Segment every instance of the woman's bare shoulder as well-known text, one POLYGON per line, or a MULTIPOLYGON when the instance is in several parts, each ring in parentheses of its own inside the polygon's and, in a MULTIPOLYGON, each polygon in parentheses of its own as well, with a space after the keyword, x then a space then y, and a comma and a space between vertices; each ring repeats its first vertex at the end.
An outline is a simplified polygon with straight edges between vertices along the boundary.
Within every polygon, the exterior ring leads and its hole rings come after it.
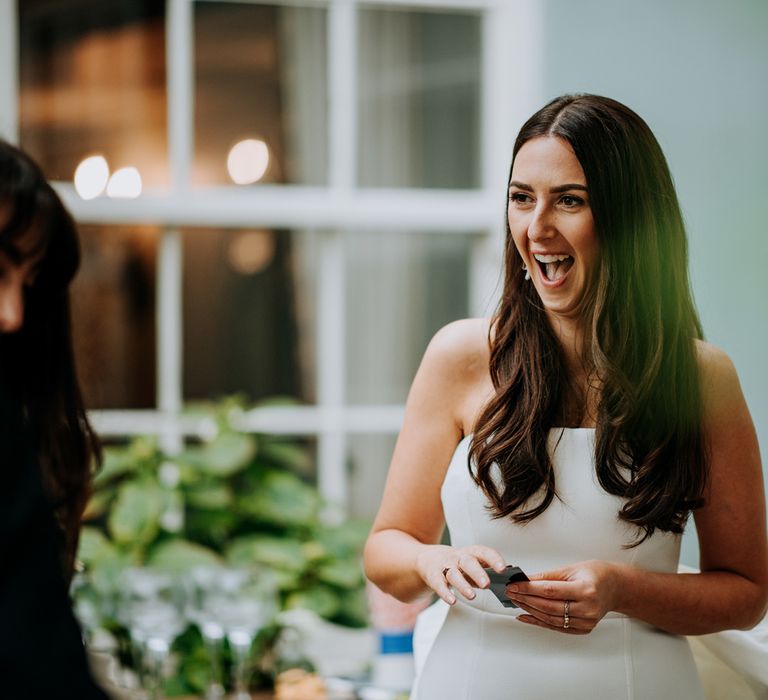
POLYGON ((694 339, 694 346, 701 371, 706 371, 712 369, 722 368, 724 366, 733 365, 727 353, 719 347, 707 341, 700 339, 694 339))
POLYGON ((420 371, 421 379, 429 381, 429 388, 432 399, 444 406, 450 406, 453 418, 463 434, 470 432, 479 412, 492 393, 492 384, 489 372, 490 349, 489 344, 489 331, 491 320, 487 318, 469 318, 450 323, 437 332, 428 346, 420 371))
POLYGON ((452 365, 456 368, 472 369, 477 363, 484 364, 486 370, 490 351, 489 344, 489 338, 490 318, 468 318, 451 322, 437 331, 430 343, 426 352, 435 358, 452 365))
POLYGON ((722 349, 708 342, 696 339, 695 346, 701 385, 701 394, 705 418, 713 419, 727 416, 736 408, 742 408, 744 401, 739 380, 735 366, 728 354, 722 349))

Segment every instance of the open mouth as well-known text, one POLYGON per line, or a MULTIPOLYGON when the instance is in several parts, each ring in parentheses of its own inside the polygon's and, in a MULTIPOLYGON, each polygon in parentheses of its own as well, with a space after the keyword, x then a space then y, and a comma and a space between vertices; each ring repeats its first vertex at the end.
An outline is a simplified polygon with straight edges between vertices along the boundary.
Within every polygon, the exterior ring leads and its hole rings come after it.
POLYGON ((574 258, 569 255, 557 254, 553 255, 537 254, 533 255, 544 277, 550 281, 555 282, 563 278, 574 264, 574 258))

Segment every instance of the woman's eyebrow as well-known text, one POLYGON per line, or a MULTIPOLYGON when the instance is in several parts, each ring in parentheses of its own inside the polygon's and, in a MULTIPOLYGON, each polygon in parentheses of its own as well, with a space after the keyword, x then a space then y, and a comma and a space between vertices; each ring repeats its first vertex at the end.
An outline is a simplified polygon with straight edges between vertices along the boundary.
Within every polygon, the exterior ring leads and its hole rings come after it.
MULTIPOLYGON (((587 192, 588 190, 585 185, 574 183, 569 183, 550 188, 549 193, 554 194, 561 193, 572 190, 577 190, 587 192)), ((534 191, 533 187, 529 184, 517 181, 510 181, 509 186, 510 188, 514 187, 518 189, 530 192, 534 191)))
POLYGON ((587 186, 575 183, 570 183, 555 187, 550 189, 550 193, 554 194, 558 193, 562 193, 571 190, 577 190, 587 192, 587 186))

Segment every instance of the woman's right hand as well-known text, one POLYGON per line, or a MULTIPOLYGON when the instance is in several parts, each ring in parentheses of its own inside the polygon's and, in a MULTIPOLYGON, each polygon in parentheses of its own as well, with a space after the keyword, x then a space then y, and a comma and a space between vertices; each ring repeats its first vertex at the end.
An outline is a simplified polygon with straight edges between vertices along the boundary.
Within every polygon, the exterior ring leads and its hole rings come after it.
POLYGON ((491 567, 500 573, 506 566, 504 559, 495 549, 481 545, 475 545, 459 548, 443 545, 426 545, 416 559, 416 568, 419 575, 428 587, 451 606, 457 601, 451 587, 470 601, 476 597, 474 588, 486 588, 491 584, 484 567, 491 567))

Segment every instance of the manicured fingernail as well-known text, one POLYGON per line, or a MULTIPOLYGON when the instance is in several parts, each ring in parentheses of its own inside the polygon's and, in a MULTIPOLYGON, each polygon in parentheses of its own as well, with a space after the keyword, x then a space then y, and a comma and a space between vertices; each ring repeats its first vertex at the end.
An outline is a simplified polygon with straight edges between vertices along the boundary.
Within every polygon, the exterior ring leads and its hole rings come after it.
POLYGON ((519 590, 518 586, 514 585, 510 585, 506 587, 506 592, 511 593, 515 593, 519 590))
POLYGON ((451 605, 453 605, 456 601, 455 597, 452 596, 448 598, 448 603, 451 605))
POLYGON ((476 596, 474 592, 473 591, 469 591, 467 596, 469 600, 473 600, 476 596))

